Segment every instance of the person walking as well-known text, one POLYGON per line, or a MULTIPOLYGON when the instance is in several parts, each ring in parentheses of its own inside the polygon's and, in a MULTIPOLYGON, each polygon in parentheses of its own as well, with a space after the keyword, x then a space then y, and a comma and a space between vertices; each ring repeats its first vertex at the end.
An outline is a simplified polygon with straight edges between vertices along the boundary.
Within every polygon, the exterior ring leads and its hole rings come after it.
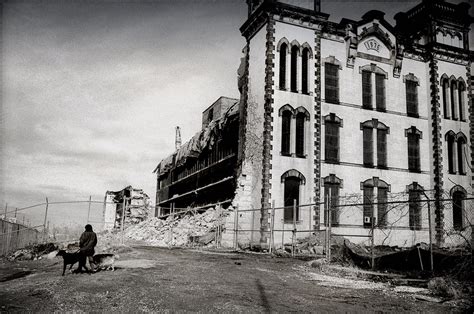
POLYGON ((93 266, 93 256, 95 252, 94 249, 97 243, 97 238, 96 234, 93 230, 92 226, 88 223, 85 227, 85 231, 81 235, 79 243, 80 248, 79 253, 80 254, 79 265, 75 272, 82 272, 83 267, 87 271, 86 263, 86 259, 88 258, 91 271, 94 271, 93 266))

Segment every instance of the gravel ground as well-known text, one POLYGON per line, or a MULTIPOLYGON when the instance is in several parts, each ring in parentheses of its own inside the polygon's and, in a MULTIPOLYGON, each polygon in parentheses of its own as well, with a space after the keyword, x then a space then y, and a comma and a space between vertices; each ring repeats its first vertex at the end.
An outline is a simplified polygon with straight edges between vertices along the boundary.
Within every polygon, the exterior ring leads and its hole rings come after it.
POLYGON ((115 271, 103 271, 93 274, 67 274, 62 278, 62 263, 60 259, 17 262, 0 261, 0 308, 2 312, 44 311, 64 311, 87 312, 95 311, 142 312, 297 312, 446 312, 469 311, 464 303, 449 302, 441 303, 419 299, 416 295, 427 294, 425 290, 397 288, 385 283, 377 283, 356 279, 341 278, 319 273, 306 262, 285 258, 270 257, 262 254, 249 254, 137 246, 121 254, 115 271))

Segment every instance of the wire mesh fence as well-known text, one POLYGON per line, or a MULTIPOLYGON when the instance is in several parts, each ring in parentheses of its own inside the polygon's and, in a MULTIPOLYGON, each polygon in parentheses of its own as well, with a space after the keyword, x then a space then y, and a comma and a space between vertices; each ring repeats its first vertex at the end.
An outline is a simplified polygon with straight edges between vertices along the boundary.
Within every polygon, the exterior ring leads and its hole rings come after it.
POLYGON ((79 201, 52 201, 46 198, 45 202, 19 208, 6 205, 1 219, 0 240, 0 254, 5 255, 17 249, 33 244, 44 243, 50 241, 64 242, 69 241, 77 241, 84 230, 85 224, 91 224, 95 231, 101 231, 107 228, 108 224, 104 219, 103 213, 106 204, 102 201, 94 201, 90 196, 89 200, 79 201))
POLYGON ((474 197, 463 194, 458 198, 446 194, 446 198, 435 200, 432 191, 420 191, 416 192, 390 193, 384 192, 381 197, 356 194, 327 198, 321 203, 297 205, 296 199, 293 206, 237 210, 234 220, 234 247, 249 246, 259 242, 267 247, 270 252, 276 248, 290 251, 294 255, 296 245, 302 243, 301 239, 306 238, 306 241, 313 241, 313 250, 306 250, 310 253, 318 252, 326 255, 330 258, 331 239, 338 236, 342 237, 367 248, 373 253, 375 247, 387 246, 398 247, 409 247, 425 243, 431 248, 434 245, 439 248, 467 247, 472 249, 472 226, 474 206, 474 197), (317 239, 309 240, 309 236, 317 239))

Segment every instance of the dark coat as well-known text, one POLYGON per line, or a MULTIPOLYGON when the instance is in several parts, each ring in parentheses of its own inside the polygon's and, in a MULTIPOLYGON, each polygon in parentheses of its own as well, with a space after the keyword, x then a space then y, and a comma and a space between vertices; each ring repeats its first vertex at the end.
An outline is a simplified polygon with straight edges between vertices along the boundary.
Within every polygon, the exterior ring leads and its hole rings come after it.
POLYGON ((97 242, 97 238, 96 234, 92 231, 87 231, 83 232, 80 238, 80 242, 79 244, 80 248, 80 252, 87 256, 93 256, 94 254, 94 247, 96 246, 97 242))

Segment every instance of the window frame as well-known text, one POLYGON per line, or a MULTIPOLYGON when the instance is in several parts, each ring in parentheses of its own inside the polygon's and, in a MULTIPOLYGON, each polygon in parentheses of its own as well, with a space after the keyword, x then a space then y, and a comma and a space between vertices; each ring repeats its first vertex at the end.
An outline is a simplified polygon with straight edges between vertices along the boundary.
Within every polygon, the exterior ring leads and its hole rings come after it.
POLYGON ((329 103, 338 104, 340 103, 339 96, 339 65, 330 62, 326 62, 325 65, 325 102, 329 103))
POLYGON ((416 81, 412 80, 406 80, 406 108, 407 116, 419 118, 419 114, 418 91, 418 84, 416 81))

